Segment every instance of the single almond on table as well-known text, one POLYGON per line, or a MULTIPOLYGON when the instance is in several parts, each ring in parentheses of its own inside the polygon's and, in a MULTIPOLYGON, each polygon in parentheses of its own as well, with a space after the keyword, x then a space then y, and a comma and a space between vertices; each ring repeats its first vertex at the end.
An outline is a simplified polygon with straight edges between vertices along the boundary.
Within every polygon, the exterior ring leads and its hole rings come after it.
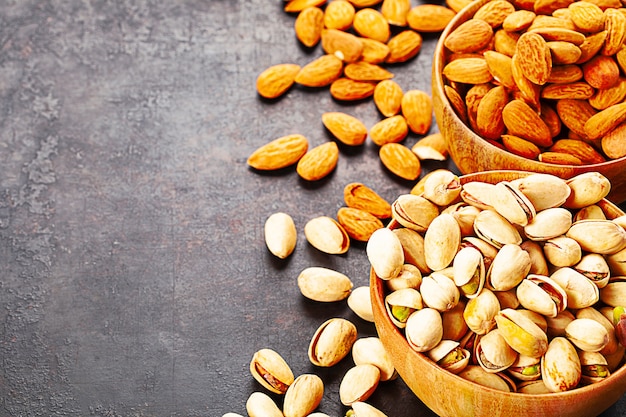
POLYGON ((386 117, 394 116, 400 112, 402 99, 404 93, 400 85, 396 82, 392 80, 383 80, 377 84, 374 90, 373 97, 374 102, 379 111, 386 117))
POLYGON ((337 144, 334 142, 327 142, 312 149, 303 156, 298 162, 296 170, 300 177, 309 181, 317 181, 329 175, 335 168, 338 162, 339 152, 337 144))
POLYGON ((360 100, 372 96, 376 85, 375 82, 363 81, 358 81, 343 77, 336 80, 330 86, 330 95, 337 100, 344 101, 351 101, 360 100))
POLYGON ((367 38, 362 38, 360 39, 362 46, 362 51, 360 59, 366 62, 373 64, 377 64, 384 63, 390 53, 390 49, 388 45, 379 41, 367 38))
POLYGON ((343 70, 343 62, 338 58, 335 55, 327 54, 316 59, 304 66, 295 77, 295 82, 308 87, 321 87, 329 85, 334 81, 340 77, 343 70))
POLYGON ((380 81, 390 79, 394 77, 394 74, 382 67, 377 65, 362 61, 350 63, 345 66, 344 71, 345 76, 353 80, 360 81, 380 81))
POLYGON ((257 92, 263 97, 271 99, 277 98, 283 94, 294 84, 296 75, 297 75, 301 68, 299 65, 293 64, 279 64, 270 67, 265 70, 257 77, 256 84, 257 92))
POLYGON ((376 145, 381 146, 387 143, 398 143, 405 139, 408 134, 409 128, 404 116, 400 115, 396 115, 383 119, 372 126, 369 133, 372 140, 376 145))
POLYGON ((385 219, 391 217, 391 205, 382 197, 369 187, 361 183, 356 182, 354 183, 350 183, 345 186, 343 191, 344 201, 348 207, 364 210, 378 218, 385 219))
POLYGON ((411 131, 417 134, 424 135, 430 130, 432 123, 433 104, 432 99, 426 92, 419 90, 409 90, 403 95, 401 103, 401 110, 406 120, 411 131))
POLYGON ((381 6, 380 12, 383 15, 390 25, 399 26, 407 26, 407 14, 411 8, 411 0, 384 0, 381 6))
POLYGON ((434 160, 443 161, 447 159, 448 155, 448 149, 445 140, 440 132, 437 132, 419 139, 412 147, 411 151, 417 155, 420 160, 434 160))
POLYGON ((321 38, 322 49, 328 54, 334 55, 342 61, 347 62, 355 62, 360 59, 363 49, 363 45, 360 38, 350 33, 335 29, 326 29, 322 31, 321 38))
POLYGON ((284 7, 284 11, 290 13, 297 13, 303 10, 308 7, 316 7, 325 4, 328 0, 292 0, 286 3, 284 7))
POLYGON ((294 28, 297 39, 303 44, 308 47, 314 47, 320 40, 322 31, 324 27, 324 13, 319 7, 308 7, 301 11, 295 21, 294 28))
POLYGON ((429 33, 433 33, 442 32, 456 14, 456 12, 448 7, 436 4, 420 4, 410 9, 406 17, 407 23, 410 28, 418 32, 429 33))
POLYGON ((418 178, 421 172, 421 165, 418 158, 410 149, 403 145, 398 143, 389 143, 382 146, 379 151, 379 155, 382 163, 391 172, 401 178, 408 180, 414 180, 418 178))
POLYGON ((368 132, 366 126, 356 117, 340 112, 327 112, 322 115, 322 121, 325 127, 339 140, 346 145, 355 146, 361 145, 366 140, 368 132))
POLYGON ((400 63, 405 62, 415 57, 420 52, 423 41, 422 36, 418 33, 412 30, 404 30, 391 38, 387 43, 389 49, 389 53, 385 61, 387 64, 400 63))
POLYGON ((360 36, 372 39, 385 43, 388 41, 391 33, 388 21, 385 18, 378 10, 371 8, 364 8, 356 11, 353 21, 353 28, 360 36))
POLYGON ((292 134, 274 140, 260 147, 251 154, 247 160, 248 165, 258 170, 275 170, 287 167, 296 163, 306 154, 308 147, 308 142, 306 138, 299 134, 292 134))
POLYGON ((366 211, 354 208, 342 207, 337 211, 337 220, 343 227, 351 238, 355 240, 364 242, 368 241, 373 232, 384 227, 383 223, 376 217, 366 211))
POLYGON ((329 29, 336 29, 344 31, 351 27, 356 10, 352 4, 346 0, 336 0, 328 3, 324 11, 324 26, 329 29))

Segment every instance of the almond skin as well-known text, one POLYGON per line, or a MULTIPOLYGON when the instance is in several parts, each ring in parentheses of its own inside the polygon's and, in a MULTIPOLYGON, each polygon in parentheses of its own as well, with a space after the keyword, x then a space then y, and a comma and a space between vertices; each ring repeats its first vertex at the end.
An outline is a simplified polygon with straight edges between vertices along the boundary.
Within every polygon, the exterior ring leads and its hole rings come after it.
POLYGON ((504 108, 502 114, 503 120, 510 134, 523 138, 530 141, 540 147, 546 147, 552 145, 552 139, 550 131, 545 123, 540 117, 536 111, 527 104, 521 100, 511 100, 504 108))
POLYGON ((613 57, 601 55, 597 55, 584 64, 582 66, 584 79, 588 84, 597 89, 606 89, 614 86, 619 81, 620 73, 619 66, 613 57))
POLYGON ((420 51, 422 46, 423 40, 420 34, 412 30, 404 30, 391 38, 387 43, 389 49, 389 53, 385 61, 387 63, 391 64, 405 62, 415 57, 420 51))
POLYGON ((381 146, 387 143, 398 143, 405 139, 408 134, 409 129, 405 118, 401 115, 395 115, 377 122, 374 126, 372 126, 369 133, 372 140, 376 145, 381 146))
POLYGON ((447 36, 444 41, 444 44, 450 51, 460 53, 466 53, 478 51, 487 46, 493 36, 493 29, 488 23, 483 20, 475 19, 470 19, 460 25, 447 36))
POLYGON ((448 24, 457 13, 453 10, 444 6, 436 4, 420 4, 410 9, 406 17, 408 26, 417 32, 430 33, 435 33, 443 31, 448 24))
POLYGON ((374 82, 362 81, 358 81, 343 77, 336 80, 330 86, 330 95, 337 100, 344 101, 353 101, 365 99, 373 95, 376 84, 374 82))
POLYGON ((496 86, 490 90, 479 103, 478 108, 476 121, 479 134, 485 138, 490 139, 498 139, 504 133, 505 127, 502 116, 502 112, 509 100, 509 96, 506 90, 503 86, 496 86))
POLYGON ((360 81, 380 81, 390 79, 394 77, 394 74, 384 68, 374 64, 369 63, 362 61, 350 63, 345 66, 344 71, 345 76, 353 80, 360 81))
POLYGON ((360 36, 376 40, 385 43, 389 40, 391 32, 388 21, 385 18, 379 11, 371 8, 364 8, 356 11, 353 21, 353 28, 360 36))
POLYGON ((306 153, 308 148, 308 140, 303 136, 299 134, 293 134, 276 139, 260 147, 251 154, 247 161, 248 165, 255 169, 264 171, 281 169, 297 163, 306 153))
POLYGON ((300 177, 308 181, 317 181, 329 175, 335 168, 338 162, 339 152, 337 144, 334 142, 327 142, 312 149, 303 156, 298 162, 296 169, 297 172, 300 177))
POLYGON ((328 3, 324 12, 324 26, 329 29, 336 29, 344 31, 350 28, 352 24, 356 10, 351 3, 345 0, 337 0, 328 3))
POLYGON ((360 120, 353 116, 340 112, 327 112, 322 115, 322 121, 325 127, 339 140, 346 145, 355 146, 361 145, 366 140, 368 132, 366 126, 360 120))
POLYGON ((326 29, 322 31, 321 38, 322 49, 328 54, 332 54, 344 62, 355 62, 360 59, 363 49, 363 45, 360 38, 350 33, 335 29, 326 29))
POLYGON ((545 84, 549 77, 552 67, 552 61, 550 49, 543 37, 537 33, 527 32, 520 36, 517 44, 516 53, 518 61, 524 75, 532 82, 539 85, 545 84))
POLYGON ((270 67, 265 70, 257 77, 256 84, 257 91, 261 96, 269 99, 273 99, 281 96, 294 84, 296 76, 299 72, 301 68, 299 65, 293 64, 279 64, 270 67))

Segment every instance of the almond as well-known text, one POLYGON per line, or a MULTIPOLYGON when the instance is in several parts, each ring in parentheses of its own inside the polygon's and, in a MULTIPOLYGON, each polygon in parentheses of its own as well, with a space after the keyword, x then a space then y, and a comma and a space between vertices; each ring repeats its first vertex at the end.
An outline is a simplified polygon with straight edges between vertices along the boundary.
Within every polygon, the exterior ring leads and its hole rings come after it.
POLYGON ((297 75, 301 68, 299 65, 293 64, 280 64, 269 67, 257 76, 256 85, 257 92, 263 97, 271 99, 277 98, 286 92, 293 84, 297 75))
POLYGON ((515 53, 516 45, 520 35, 519 33, 508 32, 502 29, 496 31, 493 37, 494 39, 494 50, 508 56, 512 57, 515 53))
POLYGON ((390 25, 399 26, 407 26, 407 14, 411 8, 411 0, 384 0, 381 6, 380 12, 383 15, 390 25))
POLYGON ((560 139, 553 144, 548 151, 566 153, 572 155, 579 159, 584 164, 593 164, 605 162, 607 160, 589 144, 581 140, 569 139, 560 139))
POLYGON ((353 63, 347 64, 344 69, 345 76, 356 81, 380 81, 390 79, 394 77, 394 74, 387 70, 377 65, 361 61, 353 63))
POLYGON ((355 13, 353 24, 353 28, 360 36, 372 39, 385 43, 389 40, 390 34, 390 29, 389 24, 383 15, 377 10, 370 8, 363 8, 355 13))
POLYGON ((623 102, 609 107, 593 115, 585 122, 584 129, 586 136, 591 140, 599 139, 607 134, 620 124, 626 120, 626 103, 623 102))
POLYGON ((582 66, 583 74, 585 81, 594 88, 600 89, 604 89, 612 87, 619 81, 620 73, 618 65, 613 57, 601 55, 597 55, 591 59, 582 66))
POLYGON ((486 61, 488 68, 494 79, 504 86, 509 89, 514 89, 517 87, 512 72, 512 58, 499 52, 489 50, 491 51, 485 51, 483 55, 486 61))
POLYGON ((447 159, 448 155, 448 149, 445 140, 440 132, 437 132, 419 139, 410 150, 417 155, 420 160, 434 160, 443 161, 447 159))
POLYGON ((502 27, 505 31, 510 32, 519 32, 528 29, 536 17, 535 13, 529 10, 517 10, 507 16, 502 23, 502 27))
POLYGON ((576 27, 573 23, 570 18, 563 18, 556 16, 552 15, 536 14, 536 18, 535 18, 530 26, 527 30, 551 28, 558 28, 567 29, 575 31, 576 27))
POLYGON ((448 85, 444 85, 444 92, 447 98, 454 110, 457 115, 464 123, 468 123, 468 119, 467 108, 464 100, 462 96, 458 92, 458 91, 448 85))
POLYGON ((403 141, 408 134, 409 129, 405 118, 401 115, 396 115, 384 119, 378 122, 371 127, 369 134, 372 140, 376 145, 381 146, 387 143, 397 143, 403 141))
POLYGON ((340 112, 327 112, 322 115, 322 121, 324 125, 333 135, 333 136, 346 145, 355 146, 361 145, 366 140, 368 132, 366 126, 356 117, 340 112))
POLYGON ((473 0, 446 0, 446 5, 456 13, 460 12, 461 10, 471 3, 472 3, 473 0))
POLYGON ((432 123, 432 118, 433 106, 432 99, 426 92, 418 90, 410 90, 403 95, 401 103, 401 109, 411 131, 417 134, 424 135, 430 130, 432 123))
POLYGON ((420 4, 410 9, 406 17, 408 26, 415 31, 425 33, 431 33, 442 32, 456 14, 454 10, 444 6, 436 4, 420 4))
POLYGON ((329 85, 334 81, 339 78, 343 70, 343 62, 338 58, 335 55, 327 54, 316 59, 301 68, 295 78, 296 83, 309 87, 320 87, 329 85))
POLYGON ((390 47, 386 44, 372 39, 366 38, 361 38, 362 48, 361 60, 368 62, 372 64, 377 64, 384 63, 390 52, 390 47))
POLYGON ((588 35, 585 39, 583 43, 579 45, 581 51, 581 55, 576 64, 582 64, 586 62, 597 54, 602 48, 606 39, 608 32, 605 30, 600 32, 588 35))
POLYGON ((611 131, 601 138, 601 146, 603 151, 607 157, 615 159, 616 158, 620 158, 626 156, 626 123, 621 123, 611 131))
POLYGON ((460 58, 450 62, 445 65, 443 70, 443 74, 448 80, 468 84, 480 84, 490 82, 493 78, 493 77, 488 68, 486 60, 483 58, 460 58))
POLYGON ((382 163, 390 172, 401 178, 408 180, 414 180, 418 178, 421 172, 421 165, 418 158, 410 149, 403 145, 398 143, 389 143, 382 146, 379 151, 379 155, 382 163))
POLYGON ((358 241, 367 242, 374 231, 384 227, 383 223, 376 217, 366 211, 354 208, 342 207, 337 211, 337 220, 351 238, 358 241))
POLYGON ((579 59, 582 53, 581 49, 577 46, 569 42, 557 41, 546 42, 550 50, 553 65, 552 70, 557 65, 563 65, 572 64, 576 63, 579 59))
POLYGON ((412 30, 404 30, 391 38, 387 43, 389 49, 389 53, 385 61, 387 63, 391 64, 405 62, 415 57, 421 50, 423 40, 420 34, 412 30))
POLYGON ((363 45, 360 38, 350 33, 335 29, 326 29, 322 31, 321 38, 322 49, 328 54, 334 55, 341 60, 345 62, 355 62, 360 59, 363 49, 363 45))
POLYGON ((536 145, 529 141, 520 137, 512 135, 502 135, 502 143, 505 149, 514 154, 528 159, 537 159, 541 151, 536 145))
POLYGON ((474 15, 474 19, 478 19, 483 20, 489 24, 493 29, 501 26, 507 16, 515 12, 515 7, 509 2, 505 0, 493 0, 486 3, 478 9, 474 15))
POLYGON ((335 168, 338 162, 339 152, 337 144, 334 142, 327 142, 312 149, 303 156, 298 162, 296 169, 297 172, 300 177, 308 181, 317 181, 329 175, 335 168))
POLYGON ((287 167, 296 163, 306 154, 308 147, 308 142, 306 138, 299 134, 292 134, 274 140, 258 148, 251 154, 247 160, 248 165, 258 170, 275 170, 287 167))
POLYGON ((470 19, 460 25, 449 34, 444 40, 444 44, 450 51, 460 53, 465 53, 478 51, 488 45, 493 36, 493 29, 487 22, 477 19, 470 19))
POLYGON ((533 5, 533 11, 539 15, 550 15, 556 10, 566 7, 575 0, 536 0, 533 5))
POLYGON ((594 4, 586 1, 577 1, 569 4, 568 8, 570 12, 570 17, 574 24, 583 32, 595 33, 604 29, 605 19, 605 15, 601 8, 594 4))
POLYGON ((382 0, 349 0, 355 7, 360 8, 369 7, 374 6, 382 2, 382 0))
POLYGON ((583 99, 583 100, 591 98, 595 92, 594 88, 585 82, 579 81, 581 82, 567 83, 545 85, 541 92, 541 98, 550 99, 556 100, 561 99, 583 99))
POLYGON ((339 78, 330 85, 330 92, 331 96, 336 99, 342 101, 355 101, 367 98, 373 95, 376 83, 364 81, 357 81, 347 78, 339 78))
POLYGON ((345 185, 343 192, 344 200, 347 206, 350 207, 363 210, 371 214, 380 219, 386 219, 391 217, 391 205, 382 197, 369 187, 361 183, 356 182, 345 185))
POLYGON ((544 152, 539 155, 538 160, 545 163, 551 164, 566 165, 570 165, 579 166, 583 164, 581 160, 570 154, 558 152, 551 152, 547 151, 549 152, 544 152))
POLYGON ((579 81, 583 78, 583 73, 581 68, 577 65, 557 65, 553 67, 550 76, 547 82, 552 84, 557 83, 571 83, 579 81))
POLYGON ((478 130, 477 133, 483 137, 489 139, 498 139, 504 133, 505 127, 502 115, 503 110, 509 100, 509 94, 503 86, 496 86, 490 90, 483 98, 478 105, 476 122, 478 130))
POLYGON ((323 21, 324 17, 324 13, 319 7, 307 7, 300 12, 294 23, 294 28, 297 39, 303 44, 308 47, 313 47, 320 41, 321 35, 324 25, 323 21))
POLYGON ((538 34, 543 37, 547 41, 562 41, 574 43, 576 45, 582 45, 585 40, 585 35, 573 29, 559 28, 552 28, 548 27, 544 28, 529 29, 526 33, 533 33, 538 34))
POLYGON ((605 29, 607 33, 606 39, 602 50, 602 54, 608 56, 614 55, 619 51, 626 40, 626 15, 616 9, 607 9, 605 12, 605 29))
POLYGON ((555 109, 549 104, 545 103, 541 103, 540 114, 541 119, 546 123, 550 132, 551 137, 555 137, 559 135, 561 131, 562 123, 555 109))
POLYGON ((352 25, 353 19, 356 11, 353 5, 349 2, 345 0, 336 0, 328 3, 324 12, 324 26, 328 29, 335 29, 343 31, 348 30, 352 25))
POLYGON ((626 96, 626 79, 620 77, 619 81, 612 87, 605 89, 598 90, 590 99, 589 97, 589 102, 595 109, 602 110, 607 108, 613 105, 623 101, 626 96))
POLYGON ((467 114, 468 120, 472 128, 475 132, 478 128, 477 127, 476 121, 478 109, 479 104, 482 99, 493 86, 490 84, 479 84, 475 85, 469 89, 465 97, 465 101, 467 110, 467 114))
POLYGON ((546 147, 552 145, 552 138, 549 130, 547 126, 537 113, 528 104, 521 100, 511 100, 504 108, 502 112, 503 120, 510 134, 523 138, 530 141, 540 147, 546 147))
POLYGON ((398 114, 401 108, 402 97, 404 93, 400 85, 396 82, 392 80, 383 80, 377 84, 374 90, 373 97, 374 102, 379 111, 386 117, 390 117, 398 114))
POLYGON ((552 67, 552 60, 550 50, 544 38, 538 34, 530 32, 526 32, 520 36, 517 43, 516 54, 520 68, 526 78, 535 84, 542 85, 546 83, 549 77, 552 67))
POLYGON ((327 0, 292 0, 286 3, 284 7, 284 11, 290 13, 298 13, 308 7, 313 7, 320 6, 326 3, 327 0))
POLYGON ((574 134, 586 139, 587 137, 584 128, 586 121, 597 112, 586 100, 566 99, 557 100, 556 107, 556 111, 563 124, 570 130, 570 134, 574 134))

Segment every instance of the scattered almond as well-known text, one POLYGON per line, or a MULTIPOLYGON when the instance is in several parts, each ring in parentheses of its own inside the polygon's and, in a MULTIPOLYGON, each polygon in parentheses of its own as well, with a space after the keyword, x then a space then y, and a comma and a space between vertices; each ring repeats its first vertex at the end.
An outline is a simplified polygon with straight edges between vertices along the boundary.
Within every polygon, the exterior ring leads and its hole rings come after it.
POLYGON ((304 136, 297 134, 293 134, 276 139, 262 146, 253 152, 247 160, 248 165, 255 169, 264 171, 281 169, 292 165, 299 161, 306 153, 308 148, 308 141, 304 136))
POLYGON ((365 81, 357 81, 347 78, 339 78, 332 83, 330 87, 330 93, 333 98, 342 101, 353 101, 367 98, 373 95, 376 83, 365 81))
POLYGON ((321 35, 324 25, 324 13, 319 7, 307 7, 300 12, 294 23, 294 28, 296 36, 301 43, 308 47, 313 47, 320 41, 321 35))
POLYGON ((332 54, 342 61, 347 62, 355 62, 360 59, 363 49, 363 45, 360 38, 350 33, 335 29, 326 29, 322 31, 321 38, 322 49, 328 54, 332 54))
POLYGON ((352 25, 353 19, 356 11, 352 4, 346 0, 336 0, 328 3, 324 12, 324 26, 329 29, 337 29, 343 31, 349 29, 352 25))
POLYGON ((420 4, 410 9, 406 17, 407 22, 409 27, 415 31, 428 33, 433 32, 442 32, 456 14, 454 10, 444 6, 436 4, 420 4))
POLYGON ((299 65, 293 64, 279 64, 270 67, 265 70, 257 77, 256 84, 257 93, 266 98, 273 99, 282 95, 294 84, 296 76, 299 72, 301 68, 299 65))
POLYGON ((399 26, 407 26, 407 14, 411 8, 411 0, 384 0, 381 6, 380 10, 382 15, 383 15, 390 25, 399 26))
POLYGON ((388 143, 398 143, 405 139, 408 134, 409 128, 404 116, 400 115, 396 115, 384 119, 378 122, 373 126, 371 128, 369 133, 372 140, 376 145, 381 146, 388 143))
POLYGON ((322 115, 322 121, 325 127, 339 140, 346 145, 355 146, 361 145, 366 139, 368 134, 366 126, 356 117, 340 112, 327 112, 322 115))
POLYGON ((414 180, 418 178, 421 172, 421 165, 418 158, 410 149, 403 145, 398 143, 389 143, 382 146, 379 151, 379 155, 382 163, 389 171, 401 178, 408 180, 414 180))
POLYGON ((383 80, 377 84, 374 90, 373 97, 374 102, 379 111, 386 117, 390 117, 398 114, 401 108, 402 97, 404 93, 400 85, 396 82, 392 80, 383 80))
POLYGON ((377 65, 362 61, 350 63, 345 66, 344 71, 345 76, 353 80, 360 81, 380 81, 390 79, 394 77, 394 74, 387 70, 377 65))
POLYGON ((401 102, 401 110, 406 120, 411 131, 417 134, 424 135, 430 130, 432 123, 432 117, 433 107, 432 98, 426 92, 419 90, 408 90, 403 96, 401 102))
POLYGON ((343 194, 346 205, 353 208, 363 210, 371 214, 380 219, 386 219, 391 217, 391 206, 386 200, 369 187, 361 183, 349 183, 344 188, 343 194))
POLYGON ((312 149, 303 156, 298 162, 296 169, 299 176, 304 179, 310 181, 317 181, 329 175, 335 168, 338 162, 339 152, 337 144, 334 142, 327 142, 312 149))
POLYGON ((309 87, 321 87, 329 85, 334 81, 339 78, 343 70, 343 62, 334 55, 328 54, 318 58, 301 68, 301 69, 294 79, 296 83, 309 87))
POLYGON ((342 207, 337 211, 337 220, 345 230, 350 237, 355 240, 364 242, 368 241, 373 232, 384 227, 383 223, 376 217, 366 211, 354 208, 342 207))
POLYGON ((448 152, 446 143, 441 133, 437 132, 424 137, 418 140, 410 150, 417 155, 420 160, 433 160, 444 161, 448 156, 448 152))
POLYGON ((353 21, 353 28, 360 36, 376 40, 385 43, 388 41, 391 33, 388 21, 385 18, 378 10, 370 8, 363 8, 355 13, 353 21))
POLYGON ((298 13, 308 7, 316 7, 325 4, 328 0, 292 0, 286 3, 284 7, 284 11, 290 13, 298 13))
POLYGON ((420 34, 412 30, 404 30, 391 38, 388 42, 389 52, 385 62, 389 64, 405 62, 415 57, 421 50, 423 40, 420 34))

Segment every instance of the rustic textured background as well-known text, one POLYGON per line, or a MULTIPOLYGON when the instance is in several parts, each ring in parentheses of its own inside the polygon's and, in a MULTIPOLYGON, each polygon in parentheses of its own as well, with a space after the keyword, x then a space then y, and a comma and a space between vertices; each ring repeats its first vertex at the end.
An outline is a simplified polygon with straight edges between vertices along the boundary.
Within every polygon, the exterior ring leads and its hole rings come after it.
MULTIPOLYGON (((367 285, 368 267, 363 245, 355 244, 346 256, 326 256, 308 245, 301 230, 308 219, 321 215, 333 216, 342 205, 342 189, 348 182, 363 181, 390 201, 413 185, 394 178, 381 167, 372 142, 355 149, 342 148, 336 172, 318 184, 306 184, 290 169, 267 175, 251 172, 245 158, 260 145, 291 132, 305 134, 313 147, 330 139, 319 119, 324 111, 342 110, 360 117, 369 127, 381 118, 371 101, 346 105, 332 101, 327 91, 296 88, 274 103, 260 100, 254 90, 255 77, 268 66, 283 62, 305 64, 321 54, 319 47, 308 50, 299 46, 293 34, 294 17, 282 12, 282 0, 177 0, 166 2, 147 0, 4 0, 0 5, 0 355, 0 416, 217 416, 230 411, 245 414, 245 400, 260 387, 249 375, 248 364, 253 352, 266 346, 282 353, 296 374, 314 372, 327 384, 320 410, 335 417, 346 413, 338 398, 339 381, 352 362, 348 358, 333 369, 318 369, 308 362, 306 350, 312 333, 325 319, 336 316, 353 320, 362 336, 375 334, 374 326, 359 319, 342 303, 320 305, 302 298, 294 281, 301 270, 309 266, 328 266, 349 275, 356 286, 367 285), (263 243, 263 222, 275 210, 291 213, 300 232, 296 252, 285 262, 271 258, 263 243)), ((401 380, 382 384, 370 401, 393 417, 433 415, 411 394, 401 380)), ((426 37, 421 54, 410 63, 392 68, 402 88, 430 91, 430 60, 437 37, 426 37)), ((626 414, 624 398, 603 416, 626 414)), ((426 171, 446 164, 426 164, 426 171)), ((410 146, 418 139, 413 135, 405 142, 410 146)))

